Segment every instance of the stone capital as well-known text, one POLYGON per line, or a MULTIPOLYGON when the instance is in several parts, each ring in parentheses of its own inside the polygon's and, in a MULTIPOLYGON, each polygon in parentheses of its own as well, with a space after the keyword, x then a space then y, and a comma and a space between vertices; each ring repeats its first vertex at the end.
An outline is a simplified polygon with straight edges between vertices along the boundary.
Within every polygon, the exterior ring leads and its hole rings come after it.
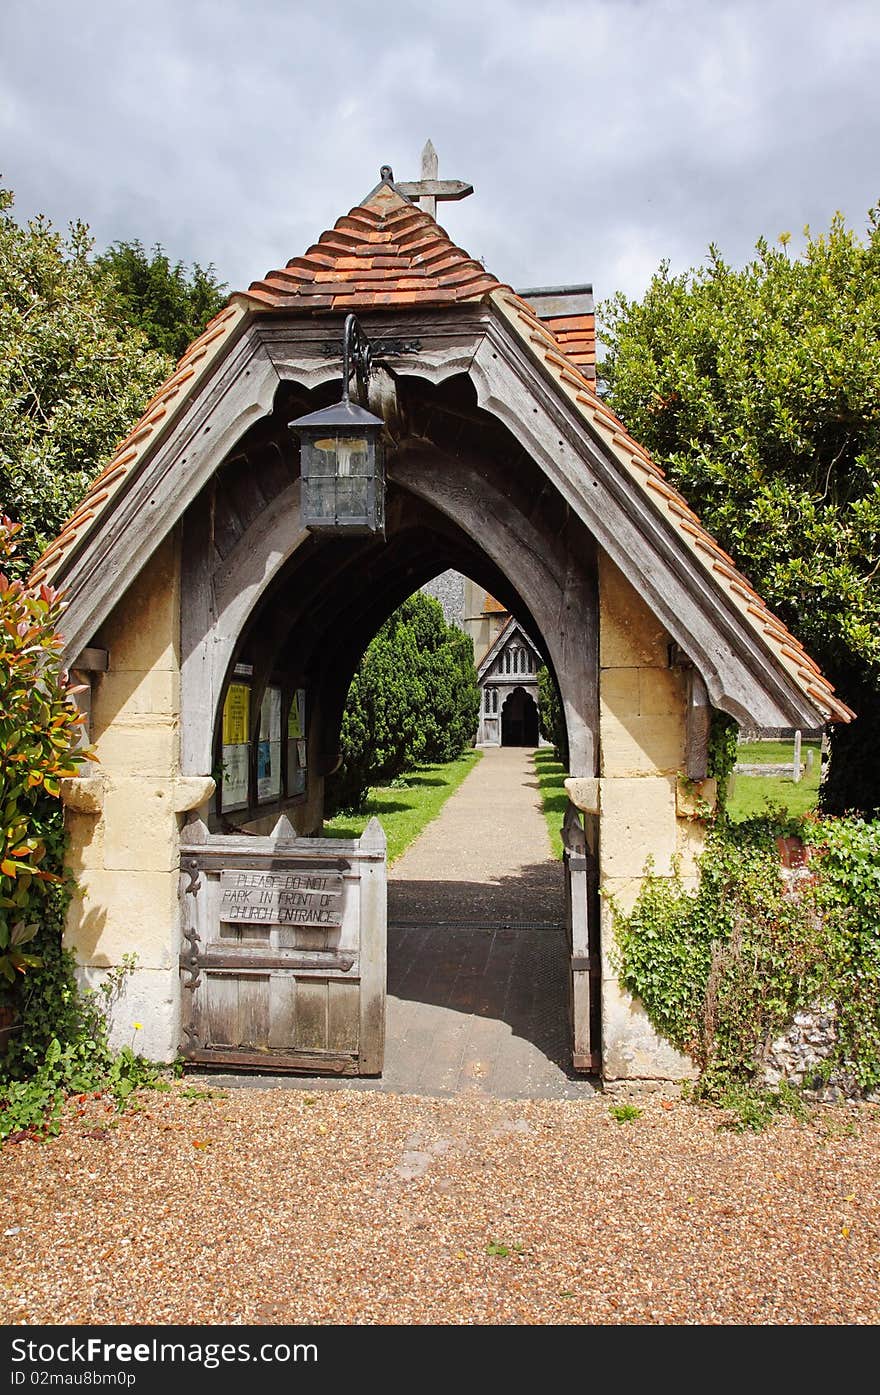
POLYGON ((176 779, 173 784, 173 809, 175 813, 181 814, 189 812, 202 806, 213 794, 216 788, 216 781, 211 776, 187 776, 176 779))
POLYGON ((599 812, 600 804, 600 787, 598 778, 592 777, 570 777, 565 779, 563 783, 571 803, 584 812, 595 814, 599 812))
POLYGON ((105 787, 105 779, 103 775, 79 776, 65 778, 60 781, 60 796, 64 806, 81 813, 99 814, 103 808, 105 787))

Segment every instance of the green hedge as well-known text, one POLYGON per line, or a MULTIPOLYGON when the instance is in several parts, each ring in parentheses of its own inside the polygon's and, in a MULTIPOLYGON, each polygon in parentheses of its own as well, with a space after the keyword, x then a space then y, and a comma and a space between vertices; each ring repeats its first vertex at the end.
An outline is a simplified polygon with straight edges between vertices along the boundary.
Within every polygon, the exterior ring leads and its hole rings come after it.
POLYGON ((421 765, 451 761, 475 741, 480 699, 471 640, 458 628, 446 623, 439 601, 417 592, 392 614, 373 639, 360 662, 349 691, 341 727, 342 766, 327 782, 325 806, 329 817, 342 810, 357 810, 371 789, 421 765))

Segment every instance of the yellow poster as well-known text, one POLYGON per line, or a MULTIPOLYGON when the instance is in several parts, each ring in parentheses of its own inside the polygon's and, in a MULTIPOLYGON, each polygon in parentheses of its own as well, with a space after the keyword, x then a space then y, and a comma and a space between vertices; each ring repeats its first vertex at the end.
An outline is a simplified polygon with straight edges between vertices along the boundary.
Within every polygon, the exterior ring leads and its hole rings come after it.
POLYGON ((298 689, 295 693, 289 712, 288 723, 288 739, 305 737, 305 689, 298 689))
POLYGON ((232 683, 228 689, 223 710, 223 730, 222 741, 224 746, 245 744, 249 738, 250 696, 249 685, 232 683))

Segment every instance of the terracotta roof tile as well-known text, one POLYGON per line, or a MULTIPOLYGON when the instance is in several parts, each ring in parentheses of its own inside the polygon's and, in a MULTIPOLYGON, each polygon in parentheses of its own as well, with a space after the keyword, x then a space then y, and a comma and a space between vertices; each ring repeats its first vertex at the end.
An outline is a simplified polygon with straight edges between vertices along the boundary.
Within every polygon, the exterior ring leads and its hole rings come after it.
POLYGON ((438 305, 479 299, 501 285, 481 264, 456 245, 430 215, 403 198, 391 186, 383 185, 364 203, 339 219, 303 257, 295 258, 279 271, 270 271, 235 299, 255 309, 295 311, 364 309, 374 306, 407 305, 438 305))
POLYGON ((596 344, 594 315, 585 315, 576 316, 548 317, 542 320, 552 332, 570 359, 591 379, 595 380, 596 344))
POLYGON ((569 361, 579 369, 590 388, 595 384, 596 343, 595 338, 595 315, 591 313, 556 314, 552 313, 539 315, 523 297, 514 297, 520 318, 533 328, 540 327, 564 352, 569 361))
POLYGON ((577 377, 568 371, 564 370, 561 376, 569 385, 578 388, 580 387, 581 380, 579 376, 577 377))
POLYGON ((486 592, 482 608, 482 613, 487 614, 507 614, 507 608, 496 599, 486 592))

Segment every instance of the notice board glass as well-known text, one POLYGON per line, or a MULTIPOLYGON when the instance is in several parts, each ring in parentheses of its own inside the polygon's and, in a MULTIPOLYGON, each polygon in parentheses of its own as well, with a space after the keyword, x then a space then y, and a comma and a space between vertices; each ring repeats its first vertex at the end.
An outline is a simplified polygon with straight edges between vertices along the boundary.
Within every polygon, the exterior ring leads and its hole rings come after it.
POLYGON ((223 710, 222 733, 221 808, 226 811, 247 806, 250 747, 249 737, 250 723, 250 688, 248 684, 234 683, 228 687, 223 710))

